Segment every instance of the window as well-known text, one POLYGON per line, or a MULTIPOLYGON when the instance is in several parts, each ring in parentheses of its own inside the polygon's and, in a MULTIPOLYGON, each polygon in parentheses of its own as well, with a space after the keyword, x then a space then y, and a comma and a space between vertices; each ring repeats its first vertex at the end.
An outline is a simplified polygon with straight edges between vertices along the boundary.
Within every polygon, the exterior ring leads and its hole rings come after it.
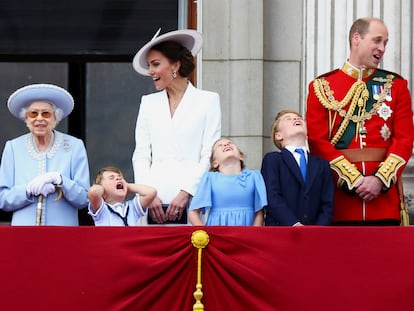
MULTIPOLYGON (((10 114, 5 104, 9 95, 19 87, 33 83, 53 83, 68 89, 75 99, 75 108, 69 117, 62 121, 57 129, 83 139, 87 148, 92 182, 98 169, 105 165, 114 165, 122 169, 127 179, 133 181, 133 175, 131 158, 134 145, 134 129, 140 98, 143 94, 153 92, 152 81, 141 76, 134 71, 131 63, 134 55, 140 47, 148 41, 161 26, 163 33, 176 29, 188 21, 179 21, 179 15, 186 0, 173 1, 169 0, 92 0, 50 1, 7 0, 1 2, 0 36, 2 40, 0 47, 0 93, 2 104, 0 108, 0 120, 2 127, 0 134, 0 152, 6 141, 27 132, 25 125, 10 114)), ((8 221, 10 215, 0 213, 0 221, 8 221)), ((84 214, 81 218, 81 223, 91 224, 84 214)), ((192 15, 194 15, 194 7, 189 5, 192 15)))

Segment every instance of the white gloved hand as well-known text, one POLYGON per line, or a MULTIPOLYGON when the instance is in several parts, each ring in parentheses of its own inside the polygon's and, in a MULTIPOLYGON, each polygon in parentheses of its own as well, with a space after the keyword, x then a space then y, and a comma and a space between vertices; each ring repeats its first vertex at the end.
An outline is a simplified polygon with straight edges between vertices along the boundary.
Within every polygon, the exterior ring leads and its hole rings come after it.
POLYGON ((62 183, 62 178, 59 172, 50 172, 42 175, 40 175, 34 178, 27 186, 26 191, 29 195, 33 195, 37 196, 42 193, 41 192, 42 188, 45 184, 51 184, 58 185, 62 183))
POLYGON ((32 195, 37 196, 40 194, 40 191, 43 186, 45 183, 42 179, 38 178, 41 176, 34 178, 27 186, 26 191, 28 195, 32 195))
POLYGON ((43 185, 40 191, 40 194, 44 196, 45 197, 46 197, 50 194, 55 192, 55 185, 54 185, 50 183, 47 183, 43 185))
POLYGON ((60 173, 58 172, 49 172, 43 175, 43 177, 44 175, 46 180, 47 178, 47 182, 49 182, 55 185, 59 185, 62 184, 62 178, 60 173))

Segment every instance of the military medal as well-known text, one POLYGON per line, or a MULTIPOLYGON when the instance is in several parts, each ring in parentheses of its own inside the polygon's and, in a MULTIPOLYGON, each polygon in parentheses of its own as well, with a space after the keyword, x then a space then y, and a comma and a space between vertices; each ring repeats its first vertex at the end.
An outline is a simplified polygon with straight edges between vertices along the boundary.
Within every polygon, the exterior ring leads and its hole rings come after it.
POLYGON ((386 94, 386 98, 385 96, 386 101, 391 101, 392 99, 391 92, 391 88, 387 88, 386 91, 387 91, 386 94))
POLYGON ((379 108, 377 114, 385 121, 391 116, 392 112, 393 112, 391 108, 383 102, 379 108))
POLYGON ((378 100, 380 98, 380 94, 382 91, 383 87, 378 85, 372 85, 372 92, 374 100, 378 100))

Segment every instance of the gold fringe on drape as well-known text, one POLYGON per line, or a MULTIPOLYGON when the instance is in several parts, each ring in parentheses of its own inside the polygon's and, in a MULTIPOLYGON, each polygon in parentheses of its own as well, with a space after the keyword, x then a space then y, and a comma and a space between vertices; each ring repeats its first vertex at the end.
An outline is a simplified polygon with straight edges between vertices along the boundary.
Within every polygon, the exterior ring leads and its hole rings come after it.
POLYGON ((397 181, 397 185, 399 194, 400 202, 400 212, 401 222, 401 226, 410 226, 409 212, 408 211, 405 201, 403 186, 403 182, 401 176, 397 181))

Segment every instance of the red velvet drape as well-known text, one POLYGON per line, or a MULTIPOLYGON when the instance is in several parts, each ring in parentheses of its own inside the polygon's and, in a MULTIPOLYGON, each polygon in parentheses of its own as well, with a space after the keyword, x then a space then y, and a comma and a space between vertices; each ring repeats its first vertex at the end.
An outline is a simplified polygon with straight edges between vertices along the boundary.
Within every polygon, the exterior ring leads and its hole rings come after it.
MULTIPOLYGON (((204 227, 211 240, 202 253, 202 301, 206 311, 235 310, 273 310, 278 311, 319 310, 339 311, 360 310, 411 310, 414 305, 414 274, 411 266, 414 261, 414 229, 410 227, 385 228, 381 227, 366 228, 314 227, 276 228, 234 227, 204 227)), ((127 228, 103 227, 0 227, 1 250, 0 255, 0 310, 72 310, 112 311, 117 310, 162 310, 183 311, 193 309, 197 266, 197 250, 191 243, 191 234, 200 227, 131 227, 127 228)))

